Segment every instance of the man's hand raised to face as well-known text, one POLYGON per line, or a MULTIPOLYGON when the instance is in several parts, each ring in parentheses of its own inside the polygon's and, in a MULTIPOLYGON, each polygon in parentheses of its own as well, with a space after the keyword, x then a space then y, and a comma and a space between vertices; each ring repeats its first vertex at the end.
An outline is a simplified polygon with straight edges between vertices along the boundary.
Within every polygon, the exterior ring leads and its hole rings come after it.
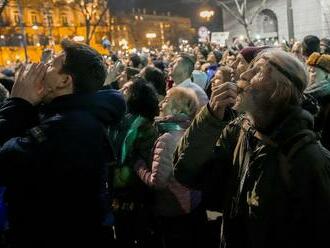
POLYGON ((231 82, 226 82, 216 87, 212 93, 211 97, 209 102, 210 110, 214 116, 220 120, 222 120, 224 117, 225 110, 227 107, 231 107, 235 104, 237 95, 237 85, 231 82))
POLYGON ((46 93, 46 88, 44 84, 43 80, 46 74, 47 66, 41 63, 37 64, 33 63, 29 69, 26 68, 26 66, 22 66, 19 71, 15 80, 11 93, 11 97, 21 98, 29 102, 33 105, 39 104, 46 93))

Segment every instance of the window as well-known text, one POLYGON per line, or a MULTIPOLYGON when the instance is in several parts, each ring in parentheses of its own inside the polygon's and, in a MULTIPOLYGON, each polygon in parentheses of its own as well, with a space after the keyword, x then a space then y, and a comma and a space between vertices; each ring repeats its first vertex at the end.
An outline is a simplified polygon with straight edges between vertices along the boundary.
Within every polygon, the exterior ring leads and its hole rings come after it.
POLYGON ((273 11, 266 9, 262 11, 261 11, 259 15, 260 19, 259 18, 261 26, 260 28, 261 33, 275 33, 278 31, 277 20, 276 14, 273 11))
POLYGON ((61 15, 61 22, 63 26, 68 26, 69 25, 68 20, 68 19, 67 15, 61 15))
POLYGON ((50 15, 47 15, 46 19, 47 17, 47 25, 49 26, 53 26, 54 24, 53 18, 52 14, 48 14, 50 15))
POLYGON ((35 12, 32 12, 31 15, 31 21, 32 25, 34 25, 38 24, 38 20, 37 16, 35 12))
POLYGON ((18 12, 16 11, 15 11, 13 16, 14 18, 14 23, 18 25, 19 23, 20 25, 20 17, 18 12))

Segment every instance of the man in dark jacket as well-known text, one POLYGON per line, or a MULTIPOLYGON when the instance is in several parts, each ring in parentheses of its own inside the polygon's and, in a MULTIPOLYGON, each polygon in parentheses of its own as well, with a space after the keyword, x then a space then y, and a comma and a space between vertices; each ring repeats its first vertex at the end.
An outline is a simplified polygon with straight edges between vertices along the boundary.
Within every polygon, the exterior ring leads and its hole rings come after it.
POLYGON ((224 215, 222 234, 222 247, 231 248, 320 247, 330 243, 328 232, 324 227, 330 223, 330 153, 316 141, 313 131, 313 117, 300 107, 303 92, 307 84, 307 76, 303 65, 288 53, 276 49, 267 51, 259 55, 249 69, 241 75, 238 85, 227 83, 220 85, 213 93, 209 103, 197 116, 181 141, 176 153, 176 167, 175 176, 181 183, 194 187, 203 183, 201 179, 207 171, 212 170, 211 175, 217 174, 218 192, 214 197, 219 199, 218 206, 224 215), (247 113, 228 124, 225 109, 234 105, 235 109, 247 113), (213 169, 208 162, 212 158, 213 162, 213 169))
POLYGON ((110 159, 108 155, 110 151, 106 141, 104 128, 119 120, 125 112, 125 104, 121 95, 116 91, 98 91, 103 85, 106 75, 106 69, 101 55, 86 45, 64 40, 62 43, 63 51, 46 65, 40 64, 34 64, 28 69, 22 68, 17 77, 10 97, 0 109, 0 183, 7 187, 7 195, 12 247, 101 247, 103 226, 107 212, 108 177, 106 164, 110 159), (40 109, 36 107, 40 102, 44 103, 40 109))

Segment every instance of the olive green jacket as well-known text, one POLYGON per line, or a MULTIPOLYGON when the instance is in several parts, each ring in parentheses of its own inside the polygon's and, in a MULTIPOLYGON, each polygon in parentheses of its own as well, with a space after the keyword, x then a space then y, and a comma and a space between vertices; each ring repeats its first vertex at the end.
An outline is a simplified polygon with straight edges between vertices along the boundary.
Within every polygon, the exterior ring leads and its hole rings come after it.
POLYGON ((311 115, 300 108, 294 108, 287 113, 269 136, 264 136, 255 130, 246 117, 242 116, 229 123, 220 121, 213 117, 206 106, 197 116, 177 147, 175 155, 175 176, 179 182, 190 187, 201 188, 206 184, 215 185, 213 197, 216 199, 218 210, 224 212, 224 218, 222 234, 222 247, 236 248, 255 247, 259 248, 286 247, 321 247, 322 241, 330 245, 330 237, 326 227, 330 222, 330 154, 315 138, 309 139, 309 134, 313 128, 313 120, 311 115))

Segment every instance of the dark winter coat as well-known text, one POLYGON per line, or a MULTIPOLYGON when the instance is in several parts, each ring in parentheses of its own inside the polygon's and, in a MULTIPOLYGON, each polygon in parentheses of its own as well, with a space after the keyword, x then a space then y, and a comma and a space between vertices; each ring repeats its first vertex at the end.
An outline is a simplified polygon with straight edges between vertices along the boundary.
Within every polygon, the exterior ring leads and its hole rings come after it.
POLYGON ((315 125, 314 130, 320 134, 321 138, 321 143, 328 149, 330 149, 330 93, 330 78, 324 80, 320 82, 317 82, 307 87, 306 91, 304 92, 314 97, 317 101, 321 110, 319 112, 315 119, 315 125))
POLYGON ((77 95, 67 95, 56 98, 49 104, 42 107, 40 111, 24 100, 17 98, 9 98, 0 109, 0 140, 2 145, 0 151, 0 184, 7 187, 7 195, 10 226, 14 242, 14 247, 70 247, 85 247, 91 244, 95 247, 100 239, 100 232, 107 209, 107 163, 110 151, 106 141, 105 131, 106 126, 118 121, 124 115, 126 107, 123 97, 116 91, 99 91, 95 94, 77 95))
POLYGON ((245 118, 239 118, 229 124, 223 121, 215 120, 206 106, 195 119, 182 140, 176 152, 176 167, 175 176, 181 183, 193 187, 203 184, 202 179, 205 171, 209 171, 208 181, 214 179, 218 184, 217 191, 213 197, 218 199, 218 207, 224 214, 222 241, 222 247, 233 248, 314 247, 324 247, 320 244, 329 244, 330 238, 326 227, 330 222, 330 153, 315 140, 306 143, 303 139, 308 136, 298 134, 304 130, 309 130, 313 128, 312 116, 307 112, 299 108, 294 109, 287 114, 283 116, 283 122, 276 128, 272 134, 266 137, 256 131, 245 118), (292 148, 300 141, 303 145, 292 154, 292 148), (210 158, 214 161, 211 167, 209 162, 210 158))

